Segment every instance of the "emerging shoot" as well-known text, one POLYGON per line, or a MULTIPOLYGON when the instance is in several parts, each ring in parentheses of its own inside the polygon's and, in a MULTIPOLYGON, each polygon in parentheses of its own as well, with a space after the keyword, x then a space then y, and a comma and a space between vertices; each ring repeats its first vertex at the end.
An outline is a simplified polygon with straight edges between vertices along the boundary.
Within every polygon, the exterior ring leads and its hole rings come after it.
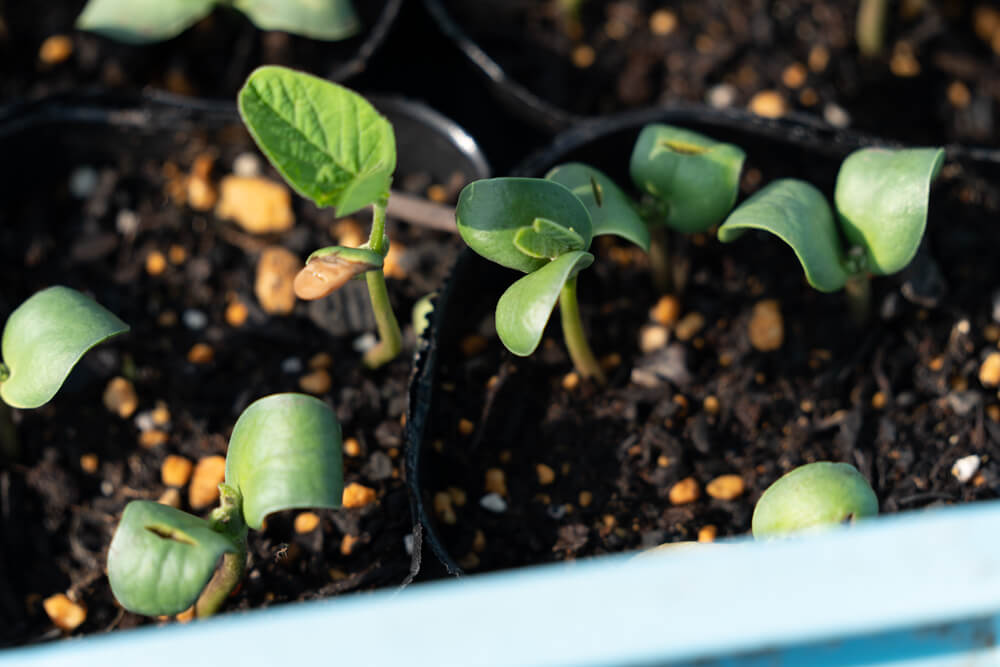
POLYGON ((370 206, 373 214, 369 240, 361 248, 329 247, 314 251, 293 284, 299 298, 320 299, 352 279, 365 277, 380 337, 379 343, 365 354, 364 363, 373 369, 394 359, 402 349, 402 335, 389 299, 382 266, 390 245, 385 229, 387 206, 396 159, 395 138, 391 124, 360 96, 337 84, 285 68, 267 65, 252 73, 238 96, 240 115, 258 146, 293 189, 322 207, 333 207, 341 217, 370 206))
POLYGON ((734 145, 720 142, 695 132, 663 124, 652 124, 643 128, 633 150, 630 163, 630 171, 633 182, 648 197, 644 207, 646 220, 653 229, 650 259, 654 282, 660 291, 669 291, 675 282, 668 256, 669 229, 688 234, 706 231, 723 220, 735 203, 738 192, 740 175, 745 158, 745 151, 734 145))
POLYGON ((626 196, 607 176, 595 169, 576 163, 557 167, 545 178, 499 178, 477 181, 465 187, 459 197, 456 219, 461 236, 474 251, 497 264, 527 273, 502 295, 497 305, 495 319, 498 335, 505 346, 517 356, 528 356, 536 349, 556 303, 560 304, 563 333, 571 358, 580 376, 604 383, 604 374, 589 346, 580 316, 577 295, 577 274, 593 262, 594 256, 588 251, 595 234, 615 234, 648 248, 648 231, 626 196))
POLYGON ((856 151, 847 157, 839 169, 835 191, 836 218, 823 194, 809 183, 796 179, 780 179, 763 188, 738 207, 718 230, 718 238, 724 242, 735 240, 747 229, 760 229, 770 232, 790 245, 802 265, 809 284, 820 291, 829 292, 845 289, 853 319, 860 324, 867 319, 870 309, 869 274, 888 275, 902 270, 915 256, 926 227, 931 183, 940 171, 944 158, 943 148, 896 150, 868 148, 856 151), (841 235, 851 244, 845 249, 841 235))
POLYGON ((275 394, 254 402, 241 414, 233 430, 227 455, 225 483, 220 484, 220 504, 206 520, 152 501, 132 501, 126 507, 109 549, 107 572, 112 591, 119 603, 131 612, 152 616, 177 614, 194 605, 197 617, 215 614, 238 584, 246 570, 248 528, 260 530, 267 515, 278 511, 303 508, 340 508, 342 500, 343 485, 340 425, 332 411, 324 402, 304 394, 275 394))
POLYGON ((812 528, 841 524, 878 514, 878 500, 866 479, 852 466, 846 463, 816 462, 795 468, 768 487, 757 502, 752 519, 752 531, 755 538, 775 537, 812 528))

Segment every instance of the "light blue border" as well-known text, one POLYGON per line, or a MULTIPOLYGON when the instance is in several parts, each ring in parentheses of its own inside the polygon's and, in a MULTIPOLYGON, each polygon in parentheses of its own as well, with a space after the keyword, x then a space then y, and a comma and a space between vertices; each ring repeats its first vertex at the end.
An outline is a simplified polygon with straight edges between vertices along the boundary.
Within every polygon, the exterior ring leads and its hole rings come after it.
POLYGON ((674 550, 640 559, 622 555, 416 585, 399 593, 388 591, 227 615, 190 624, 128 631, 1 652, 0 663, 11 665, 143 665, 385 665, 657 665, 699 659, 726 666, 883 664, 889 666, 1000 665, 997 643, 1000 601, 1000 500, 885 517, 827 533, 768 543, 742 541, 674 550))

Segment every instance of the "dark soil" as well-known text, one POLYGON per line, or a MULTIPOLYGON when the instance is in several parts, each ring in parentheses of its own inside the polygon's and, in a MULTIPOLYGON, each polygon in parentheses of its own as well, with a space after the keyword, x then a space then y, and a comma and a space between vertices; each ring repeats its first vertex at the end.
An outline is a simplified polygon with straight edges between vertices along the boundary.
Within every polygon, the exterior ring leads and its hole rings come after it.
POLYGON ((869 60, 861 56, 855 44, 854 29, 858 3, 803 0, 689 1, 665 3, 642 0, 582 0, 577 14, 566 10, 567 2, 440 0, 459 26, 496 61, 512 79, 557 108, 578 114, 596 115, 624 109, 682 101, 704 102, 718 106, 747 107, 757 92, 768 91, 779 96, 787 112, 809 112, 841 125, 912 143, 938 143, 948 141, 996 143, 997 106, 1000 102, 1000 29, 982 12, 996 9, 992 3, 971 2, 934 3, 911 0, 890 3, 883 54, 869 60))
MULTIPOLYGON (((136 90, 149 87, 187 96, 232 99, 251 71, 262 64, 279 64, 341 79, 357 71, 344 69, 359 56, 359 50, 387 5, 387 0, 366 0, 354 4, 364 27, 358 35, 339 42, 317 41, 280 32, 260 32, 241 12, 220 8, 177 37, 160 43, 140 46, 123 44, 91 33, 75 30, 74 23, 85 5, 85 0, 60 0, 46 3, 43 12, 31 2, 9 1, 0 5, 0 103, 20 97, 35 97, 90 86, 127 90, 136 90), (47 64, 40 59, 40 50, 46 39, 56 35, 69 37, 73 50, 62 62, 47 64)), ((364 62, 359 62, 357 72, 364 68, 364 62)))
MULTIPOLYGON (((468 252, 456 276, 439 347, 439 373, 422 456, 423 496, 447 551, 465 570, 482 571, 649 547, 662 543, 697 539, 707 527, 721 537, 746 534, 756 498, 781 474, 809 461, 832 460, 853 463, 872 483, 885 513, 1000 496, 1000 413, 996 389, 983 386, 977 377, 981 363, 1000 338, 994 292, 1000 285, 997 170, 951 162, 933 188, 929 226, 929 253, 898 277, 875 279, 875 318, 862 330, 850 328, 842 294, 824 295, 808 287, 793 253, 781 242, 760 232, 723 246, 710 234, 675 240, 674 257, 689 259, 691 269, 682 299, 684 315, 701 314, 705 325, 692 337, 680 341, 676 326, 667 346, 644 354, 639 347, 640 334, 660 296, 652 290, 647 260, 640 250, 601 238, 595 244, 597 261, 579 277, 582 312, 596 355, 608 361, 609 385, 600 388, 586 382, 568 391, 563 384, 571 369, 555 316, 537 353, 516 359, 500 346, 491 320, 497 297, 519 274, 499 269, 468 252), (777 299, 784 319, 784 343, 778 352, 757 352, 748 341, 748 322, 755 303, 777 299), (706 484, 722 474, 738 474, 747 489, 735 499, 716 499, 706 493, 706 484), (963 484, 949 472, 956 459, 972 454, 983 459, 977 475, 963 484), (491 511, 480 504, 498 473, 504 476, 506 511, 491 511), (693 502, 671 503, 670 490, 688 476, 696 481, 701 496, 693 502), (544 464, 556 474, 552 483, 542 483, 537 466, 544 464), (941 299, 932 283, 942 276, 949 289, 941 299)), ((739 141, 749 154, 743 196, 778 177, 806 177, 830 194, 839 160, 734 133, 714 130, 718 138, 739 141)), ((612 135, 561 159, 589 161, 625 181, 627 158, 637 130, 612 135)))
MULTIPOLYGON (((299 302, 291 316, 266 315, 254 294, 254 279, 259 249, 275 243, 303 257, 315 248, 333 244, 333 215, 294 197, 296 226, 285 233, 255 238, 208 212, 199 212, 170 198, 170 163, 186 174, 198 155, 216 155, 213 181, 229 173, 238 154, 257 151, 239 124, 212 130, 198 123, 152 133, 93 126, 47 126, 6 143, 0 237, 0 311, 5 312, 40 288, 60 283, 88 293, 131 325, 131 332, 90 352, 52 403, 36 411, 14 411, 21 450, 15 461, 0 466, 0 646, 59 636, 41 607, 42 598, 66 591, 88 606, 87 620, 76 632, 99 632, 146 622, 123 611, 113 601, 104 572, 107 547, 125 503, 137 498, 157 499, 166 491, 159 470, 166 455, 179 454, 193 461, 224 452, 237 415, 253 400, 275 392, 300 391, 299 380, 316 354, 329 353, 332 387, 318 395, 335 407, 346 437, 358 439, 360 454, 345 456, 345 483, 356 482, 376 490, 376 502, 363 508, 321 512, 321 527, 302 535, 293 530, 294 511, 269 518, 265 531, 250 534, 251 565, 243 586, 226 607, 235 609, 400 584, 409 572, 410 557, 403 542, 413 530, 408 498, 401 474, 402 431, 413 338, 409 314, 415 301, 438 286, 460 245, 456 237, 390 220, 389 232, 407 276, 388 279, 391 299, 408 340, 406 352, 388 366, 372 373, 361 367, 355 341, 374 329, 363 281, 320 303, 299 302), (102 392, 115 375, 132 381, 139 399, 137 412, 126 420, 104 408, 102 392), (141 416, 161 403, 169 410, 168 441, 150 448, 139 445, 141 416), (83 170, 97 172, 97 187, 82 199, 73 196, 68 183, 83 170), (250 315, 242 327, 228 324, 224 312, 235 299, 246 305, 250 315), (156 251, 175 257, 160 276, 149 274, 146 257, 156 251), (215 355, 210 363, 190 363, 187 355, 195 343, 208 343, 215 355), (97 470, 85 471, 85 455, 96 456, 97 470), (344 537, 357 538, 349 548, 344 537)), ((397 187, 422 193, 433 182, 447 182, 451 173, 397 173, 397 187)), ((182 509, 188 509, 187 489, 181 489, 182 509)), ((279 177, 264 163, 264 174, 279 177)))

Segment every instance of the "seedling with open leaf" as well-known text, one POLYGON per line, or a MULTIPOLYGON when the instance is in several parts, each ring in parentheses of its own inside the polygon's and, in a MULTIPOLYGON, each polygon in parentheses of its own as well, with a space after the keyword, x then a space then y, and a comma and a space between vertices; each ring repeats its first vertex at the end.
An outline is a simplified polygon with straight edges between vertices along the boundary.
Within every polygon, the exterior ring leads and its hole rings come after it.
POLYGON ((878 511, 878 500, 867 480, 850 464, 823 461, 807 464, 794 469, 768 487, 757 502, 752 519, 752 531, 755 538, 774 537, 800 531, 849 522, 876 515, 878 511))
POLYGON ((577 293, 577 275, 595 260, 589 249, 594 235, 615 234, 648 249, 648 230, 626 195, 605 174, 585 165, 573 163, 555 168, 546 178, 497 178, 477 181, 466 186, 460 195, 456 212, 457 225, 464 240, 475 252, 496 263, 529 274, 514 283, 501 297, 496 308, 496 329, 503 344, 516 355, 528 356, 536 349, 555 304, 559 302, 563 334, 573 363, 580 375, 604 382, 603 373, 589 346, 580 317, 577 293))
POLYGON ((651 124, 643 128, 633 149, 630 161, 630 172, 634 184, 647 196, 643 206, 643 216, 652 229, 650 259, 654 282, 660 290, 667 291, 675 282, 668 256, 669 230, 687 234, 706 231, 723 220, 732 208, 738 193, 740 175, 746 153, 736 145, 720 142, 690 130, 662 124, 651 124))
POLYGON ((391 124, 362 97, 340 85, 282 67, 265 66, 251 74, 238 96, 240 114, 247 128, 268 159, 295 190, 321 207, 333 207, 341 217, 371 205, 373 217, 369 240, 360 248, 326 247, 312 253, 294 283, 296 294, 305 300, 322 298, 354 278, 365 277, 381 341, 365 354, 364 361, 370 367, 377 367, 395 358, 402 348, 402 334, 389 300, 382 265, 390 244, 385 231, 386 211, 396 159, 395 138, 391 124))
POLYGON ((342 500, 343 486, 340 425, 331 409, 320 400, 303 394, 274 394, 252 403, 239 417, 232 433, 226 460, 225 482, 220 485, 220 504, 206 520, 152 501, 133 501, 126 507, 109 549, 107 571, 112 590, 120 605, 133 612, 151 616, 176 614, 194 606, 196 616, 207 616, 216 612, 239 583, 246 569, 248 528, 260 530, 266 515, 283 510, 302 508, 340 508, 342 500))
POLYGON ((930 187, 945 160, 943 148, 896 149, 866 148, 854 152, 845 159, 839 171, 835 188, 836 224, 833 212, 822 193, 809 183, 796 179, 781 179, 766 186, 738 207, 718 230, 719 239, 726 242, 736 239, 747 229, 761 229, 774 234, 791 246, 802 265, 809 285, 825 293, 845 288, 853 318, 860 323, 866 320, 870 307, 870 274, 888 275, 902 270, 915 256, 925 230, 929 203, 930 187), (849 244, 846 248, 841 240, 841 233, 849 244))
POLYGON ((284 31, 319 40, 335 41, 354 36, 361 26, 350 0, 226 0, 90 0, 77 20, 76 27, 125 43, 142 44, 166 40, 176 36, 208 15, 217 6, 231 7, 243 13, 261 30, 284 31))

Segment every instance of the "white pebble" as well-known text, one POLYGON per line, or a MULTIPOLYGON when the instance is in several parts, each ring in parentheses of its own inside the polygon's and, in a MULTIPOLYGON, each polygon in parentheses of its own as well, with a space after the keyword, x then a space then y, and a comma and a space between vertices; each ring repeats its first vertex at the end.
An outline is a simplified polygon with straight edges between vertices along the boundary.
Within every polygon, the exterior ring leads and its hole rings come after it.
POLYGON ((145 432, 154 429, 156 425, 151 411, 144 411, 136 415, 135 420, 135 424, 140 431, 145 432))
POLYGON ((405 550, 408 555, 412 555, 414 546, 414 537, 412 533, 404 536, 403 541, 405 550))
POLYGON ((242 177, 250 177, 259 176, 261 169, 261 162, 259 157, 253 153, 245 152, 237 155, 233 162, 232 168, 235 175, 242 177))
POLYGON ((364 353, 373 348, 378 342, 376 337, 373 333, 369 332, 361 335, 353 341, 352 346, 355 352, 364 353))
POLYGON ((837 104, 831 102, 825 105, 823 113, 824 119, 831 125, 838 128, 847 128, 850 124, 850 116, 848 112, 837 104))
POLYGON ((182 318, 185 325, 192 330, 199 330, 204 329, 208 322, 208 318, 202 311, 195 309, 188 309, 183 312, 182 318))
POLYGON ((280 367, 282 372, 288 374, 299 374, 303 369, 303 362, 297 357, 290 357, 283 360, 280 367))
POLYGON ((135 212, 128 209, 123 209, 118 212, 116 219, 116 228, 121 235, 128 237, 134 237, 138 230, 139 224, 139 220, 138 216, 135 212))
POLYGON ((114 492, 114 487, 112 483, 107 480, 103 480, 100 485, 100 490, 102 494, 107 497, 111 496, 114 492))
POLYGON ((507 509, 507 504, 499 494, 494 492, 484 495, 480 500, 480 506, 489 511, 496 513, 504 513, 507 509))
POLYGON ((975 455, 971 455, 958 459, 951 468, 951 474, 963 483, 968 482, 975 475, 979 468, 981 460, 979 456, 975 455))
POLYGON ((721 83, 707 90, 706 100, 710 106, 717 108, 724 108, 732 106, 735 102, 737 93, 736 89, 733 85, 725 83, 721 83))
POLYGON ((73 196, 80 199, 85 199, 92 195, 97 188, 99 177, 97 170, 90 166, 79 166, 71 172, 69 179, 69 189, 73 196))

